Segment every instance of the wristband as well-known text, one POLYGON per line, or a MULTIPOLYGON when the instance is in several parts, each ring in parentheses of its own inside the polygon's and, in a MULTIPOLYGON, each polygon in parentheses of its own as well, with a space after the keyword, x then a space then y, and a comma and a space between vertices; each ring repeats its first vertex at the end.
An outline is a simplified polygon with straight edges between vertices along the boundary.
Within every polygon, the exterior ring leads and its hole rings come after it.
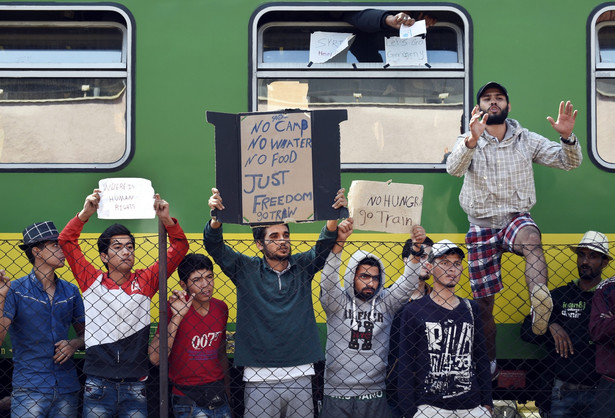
POLYGON ((410 252, 413 256, 418 257, 423 256, 425 253, 424 248, 421 244, 421 247, 419 251, 415 251, 411 246, 410 252))
POLYGON ((576 136, 572 133, 571 134, 568 138, 563 138, 560 134, 560 141, 567 145, 574 145, 576 140, 576 136))

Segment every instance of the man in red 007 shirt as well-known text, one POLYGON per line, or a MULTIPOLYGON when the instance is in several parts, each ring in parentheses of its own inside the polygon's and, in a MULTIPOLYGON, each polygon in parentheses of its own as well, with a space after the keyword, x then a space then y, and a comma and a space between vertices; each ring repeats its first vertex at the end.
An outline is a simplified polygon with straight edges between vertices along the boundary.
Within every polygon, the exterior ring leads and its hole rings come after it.
MULTIPOLYGON (((86 376, 83 413, 84 417, 115 416, 147 417, 147 402, 145 381, 150 370, 147 354, 150 325, 150 303, 158 288, 159 261, 144 269, 133 270, 135 259, 135 238, 125 226, 118 224, 111 225, 100 236, 97 243, 101 259, 107 271, 99 270, 85 258, 78 242, 83 226, 97 210, 100 199, 100 189, 86 197, 83 209, 69 222, 59 236, 60 245, 83 294, 86 315, 85 332, 86 352, 84 370, 86 376)), ((170 216, 168 203, 155 194, 154 208, 157 216, 165 227, 170 239, 170 246, 167 253, 167 277, 171 275, 188 251, 189 246, 185 234, 175 219, 170 216)))
MULTIPOLYGON (((230 378, 228 372, 228 360, 226 352, 226 328, 228 317, 228 308, 225 302, 212 297, 214 290, 213 262, 203 254, 188 254, 179 265, 178 270, 182 291, 175 290, 169 299, 168 337, 169 377, 173 384, 172 395, 172 406, 175 417, 203 416, 214 417, 232 417, 228 400, 230 396, 230 378)), ((159 333, 156 334, 149 347, 149 356, 153 364, 158 365, 160 361, 159 333)))

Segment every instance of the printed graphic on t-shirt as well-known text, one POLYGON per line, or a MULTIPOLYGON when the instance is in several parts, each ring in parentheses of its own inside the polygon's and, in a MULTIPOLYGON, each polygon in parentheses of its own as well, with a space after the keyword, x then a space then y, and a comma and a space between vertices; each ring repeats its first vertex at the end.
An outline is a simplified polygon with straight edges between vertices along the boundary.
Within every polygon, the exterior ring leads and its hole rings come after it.
POLYGON ((472 351, 473 325, 469 323, 456 323, 450 320, 443 323, 439 322, 426 322, 426 335, 428 342, 428 351, 431 365, 430 370, 424 381, 424 391, 440 395, 444 398, 455 397, 471 390, 472 374, 472 351))
POLYGON ((355 350, 372 350, 372 345, 373 331, 375 326, 374 323, 377 322, 383 323, 384 319, 384 314, 376 312, 372 314, 372 312, 358 311, 354 312, 354 319, 353 317, 353 313, 351 309, 347 309, 345 312, 345 319, 353 319, 353 323, 358 327, 351 329, 348 347, 355 350))
POLYGON ((218 355, 217 348, 212 348, 213 343, 220 340, 222 332, 218 331, 219 332, 211 332, 200 335, 194 335, 191 340, 192 349, 188 351, 191 360, 200 360, 200 361, 216 359, 218 355))
POLYGON ((566 302, 562 303, 562 315, 569 318, 576 319, 580 318, 583 312, 587 306, 586 302, 582 301, 577 302, 566 302))

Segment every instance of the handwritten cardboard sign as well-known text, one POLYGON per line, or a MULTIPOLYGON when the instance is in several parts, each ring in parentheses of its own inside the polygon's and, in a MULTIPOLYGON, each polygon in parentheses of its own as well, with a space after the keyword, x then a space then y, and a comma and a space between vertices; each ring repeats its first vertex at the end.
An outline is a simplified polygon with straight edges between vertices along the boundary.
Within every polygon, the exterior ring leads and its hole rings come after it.
POLYGON ((99 180, 99 186, 101 199, 97 213, 99 219, 150 219, 155 218, 154 201, 154 191, 150 180, 139 178, 109 178, 99 180))
POLYGON ((396 233, 410 233, 413 225, 420 224, 423 200, 423 186, 419 185, 370 181, 353 181, 348 194, 348 202, 350 215, 354 220, 354 229, 396 233))
POLYGON ((421 66, 427 64, 427 59, 426 40, 420 37, 405 38, 395 37, 385 38, 385 51, 386 63, 392 66, 421 66))
POLYGON ((242 178, 242 217, 246 223, 294 222, 314 219, 314 200, 312 174, 312 136, 311 115, 305 111, 294 113, 276 113, 243 115, 240 126, 241 132, 240 146, 242 178))
POLYGON ((310 39, 309 60, 313 63, 324 63, 328 61, 345 62, 346 58, 341 53, 347 51, 354 40, 355 35, 348 33, 326 32, 318 31, 312 33, 310 39))

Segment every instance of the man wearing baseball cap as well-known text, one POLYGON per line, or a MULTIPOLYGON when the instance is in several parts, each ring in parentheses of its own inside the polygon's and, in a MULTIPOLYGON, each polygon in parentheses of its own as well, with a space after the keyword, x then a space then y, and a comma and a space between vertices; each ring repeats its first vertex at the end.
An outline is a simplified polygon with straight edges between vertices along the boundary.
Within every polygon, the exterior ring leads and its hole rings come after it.
POLYGON ((443 240, 433 244, 427 266, 433 277, 433 289, 430 294, 406 305, 402 311, 399 359, 398 394, 400 405, 404 416, 431 417, 491 416, 492 404, 491 381, 482 322, 477 304, 473 301, 455 296, 455 290, 463 271, 464 252, 449 240, 443 240))
POLYGON ((596 392, 595 388, 599 381, 599 375, 594 371, 595 357, 595 346, 592 342, 589 332, 589 324, 592 300, 595 291, 602 279, 602 272, 612 258, 609 253, 609 245, 607 236, 597 231, 587 231, 577 246, 570 247, 577 256, 578 278, 552 291, 553 310, 549 325, 549 332, 543 336, 536 336, 531 330, 531 316, 526 317, 522 327, 522 338, 530 342, 544 344, 549 355, 543 362, 553 372, 554 378, 552 390, 549 398, 551 399, 550 416, 554 418, 561 417, 590 417, 596 392))
POLYGON ((543 335, 547 330, 552 307, 552 301, 547 287, 548 273, 542 246, 540 230, 530 215, 530 210, 536 202, 533 163, 568 170, 578 167, 582 160, 581 148, 573 130, 577 113, 570 102, 560 102, 557 122, 550 115, 547 119, 560 137, 557 143, 524 128, 515 120, 507 117, 511 108, 507 88, 496 82, 489 82, 479 89, 477 95, 478 104, 474 107, 469 124, 470 130, 459 137, 447 161, 447 170, 451 175, 465 178, 459 197, 461 206, 468 216, 470 227, 466 237, 468 252, 469 274, 473 295, 479 304, 485 325, 488 352, 495 372, 495 340, 496 328, 493 313, 495 295, 503 288, 501 276, 501 257, 503 252, 511 252, 526 258, 525 279, 529 290, 533 316, 533 333, 543 335))
POLYGON ((72 359, 74 352, 84 346, 83 338, 85 317, 83 301, 77 287, 57 277, 54 271, 64 266, 65 258, 58 244, 58 232, 52 221, 45 221, 28 226, 23 232, 23 244, 19 245, 33 265, 32 273, 10 283, 5 275, 0 273, 0 342, 4 340, 7 330, 10 332, 13 351, 13 389, 11 403, 12 416, 35 416, 72 417, 78 414, 78 396, 80 387, 75 366, 72 359), (77 335, 75 339, 68 340, 69 327, 72 323, 77 335))

